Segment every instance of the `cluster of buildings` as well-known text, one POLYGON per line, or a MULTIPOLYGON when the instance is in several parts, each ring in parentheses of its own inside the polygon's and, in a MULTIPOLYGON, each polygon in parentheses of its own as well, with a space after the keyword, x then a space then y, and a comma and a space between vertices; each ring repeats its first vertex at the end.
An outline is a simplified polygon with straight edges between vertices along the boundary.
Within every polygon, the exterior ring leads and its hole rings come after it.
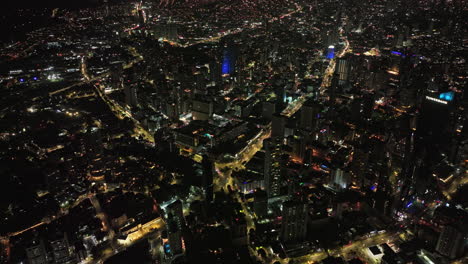
POLYGON ((1 215, 6 224, 1 230, 2 259, 14 263, 278 263, 463 263, 466 259, 467 221, 466 187, 467 175, 466 40, 463 31, 463 1, 261 1, 149 1, 112 5, 107 2, 98 7, 75 11, 53 10, 61 25, 32 31, 25 42, 7 45, 0 52, 9 61, 0 67, 0 82, 6 87, 0 116, 5 122, 0 137, 3 170, 8 177, 4 187, 26 190, 3 200, 1 215))

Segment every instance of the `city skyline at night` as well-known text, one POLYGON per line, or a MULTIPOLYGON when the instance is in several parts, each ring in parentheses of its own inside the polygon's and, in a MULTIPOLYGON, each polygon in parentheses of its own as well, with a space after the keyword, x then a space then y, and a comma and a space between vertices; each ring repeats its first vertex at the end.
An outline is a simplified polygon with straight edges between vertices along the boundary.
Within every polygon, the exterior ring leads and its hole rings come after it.
POLYGON ((174 264, 178 263, 267 264, 460 264, 468 262, 468 177, 467 22, 468 2, 461 0, 152 0, 20 1, 7 3, 0 14, 0 172, 0 263, 55 264, 174 264))

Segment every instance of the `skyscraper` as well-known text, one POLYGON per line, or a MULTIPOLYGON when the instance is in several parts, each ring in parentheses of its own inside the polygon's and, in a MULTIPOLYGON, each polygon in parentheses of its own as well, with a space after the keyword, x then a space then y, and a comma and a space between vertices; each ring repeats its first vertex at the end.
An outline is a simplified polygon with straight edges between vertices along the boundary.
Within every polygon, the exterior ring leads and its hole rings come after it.
POLYGON ((203 159, 202 164, 203 170, 202 187, 205 193, 205 200, 207 203, 211 203, 213 199, 213 173, 214 167, 213 169, 214 164, 213 163, 209 158, 208 156, 204 156, 203 159))
POLYGON ((177 200, 171 204, 167 207, 168 212, 171 216, 172 219, 176 222, 179 229, 180 230, 182 230, 185 225, 185 220, 183 214, 183 206, 181 201, 179 200, 177 200))
POLYGON ((269 198, 274 197, 280 195, 281 181, 281 162, 280 158, 281 154, 281 143, 274 139, 264 139, 265 155, 265 159, 264 174, 266 190, 269 198))
POLYGON ((181 231, 178 227, 177 222, 173 220, 169 220, 168 223, 168 237, 170 248, 170 253, 175 256, 176 255, 183 253, 182 240, 182 235, 181 231))
POLYGON ((262 218, 266 216, 267 214, 267 209, 268 197, 267 192, 266 192, 262 190, 256 190, 254 194, 254 204, 253 202, 254 211, 256 215, 258 218, 262 218))
POLYGON ((210 81, 214 82, 216 84, 220 84, 222 80, 222 68, 220 64, 216 61, 212 61, 209 65, 209 67, 210 81))
POLYGON ((338 169, 332 169, 330 173, 331 175, 331 186, 337 189, 346 189, 348 185, 349 185, 351 180, 348 172, 340 168, 336 168, 338 169))
POLYGON ((124 87, 125 101, 126 105, 132 107, 134 107, 138 105, 137 89, 135 85, 126 83, 124 87))
POLYGON ((318 119, 318 115, 320 110, 320 105, 310 100, 309 100, 302 106, 300 116, 300 128, 305 130, 312 131, 316 128, 318 119))
POLYGON ((457 228, 450 226, 444 226, 438 240, 436 247, 436 251, 443 255, 448 257, 452 259, 462 256, 466 240, 466 234, 461 231, 457 228))
POLYGON ((247 225, 246 221, 244 217, 233 218, 232 224, 230 229, 233 242, 233 244, 239 246, 248 244, 247 243, 247 225))
POLYGON ((286 117, 278 113, 272 116, 272 128, 271 137, 274 138, 283 139, 284 137, 286 122, 286 117))
POLYGON ((56 240, 50 242, 55 262, 56 263, 68 263, 73 262, 73 256, 70 247, 67 235, 68 234, 64 233, 63 236, 56 240))
POLYGON ((38 264, 44 264, 48 263, 47 253, 45 247, 44 241, 41 239, 37 244, 33 246, 26 249, 26 253, 28 260, 29 263, 38 264))
POLYGON ((301 242, 305 240, 307 232, 307 227, 308 211, 307 204, 299 202, 292 201, 288 201, 283 204, 283 210, 281 230, 280 236, 281 240, 285 243, 292 243, 301 242))
POLYGON ((346 58, 339 58, 337 61, 336 70, 338 77, 339 84, 343 84, 347 82, 349 77, 350 68, 350 64, 348 59, 346 58))
POLYGON ((443 142, 448 139, 448 133, 450 121, 450 114, 451 106, 449 101, 439 98, 439 96, 425 96, 424 100, 421 107, 420 115, 418 119, 417 129, 417 133, 418 137, 424 139, 429 140, 433 140, 438 143, 443 142))
POLYGON ((262 117, 267 119, 270 120, 272 119, 273 115, 276 111, 276 106, 274 102, 270 101, 266 101, 262 103, 262 117))
POLYGON ((335 55, 335 47, 332 45, 331 44, 328 48, 326 56, 327 59, 334 59, 335 55))
POLYGON ((170 23, 166 23, 168 24, 160 24, 155 27, 154 28, 154 35, 158 38, 166 39, 174 41, 178 40, 178 28, 176 24, 170 23))
POLYGON ((213 102, 205 100, 200 100, 196 99, 198 100, 193 100, 192 111, 192 115, 194 120, 206 120, 210 119, 213 114, 213 102))
POLYGON ((223 56, 221 69, 222 75, 228 75, 234 73, 235 67, 234 61, 235 63, 234 53, 235 53, 233 49, 231 48, 226 48, 223 52, 223 56))

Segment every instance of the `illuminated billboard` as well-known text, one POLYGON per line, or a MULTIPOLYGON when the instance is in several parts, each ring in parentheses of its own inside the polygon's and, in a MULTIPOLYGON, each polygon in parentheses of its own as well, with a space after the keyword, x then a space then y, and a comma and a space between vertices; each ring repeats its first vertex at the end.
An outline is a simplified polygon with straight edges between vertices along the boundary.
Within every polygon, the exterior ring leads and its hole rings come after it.
POLYGON ((454 98, 454 92, 452 91, 448 92, 442 93, 439 95, 439 99, 441 99, 447 101, 452 101, 454 98))
POLYGON ((432 97, 428 96, 426 96, 426 99, 437 103, 443 104, 447 104, 447 101, 432 97))

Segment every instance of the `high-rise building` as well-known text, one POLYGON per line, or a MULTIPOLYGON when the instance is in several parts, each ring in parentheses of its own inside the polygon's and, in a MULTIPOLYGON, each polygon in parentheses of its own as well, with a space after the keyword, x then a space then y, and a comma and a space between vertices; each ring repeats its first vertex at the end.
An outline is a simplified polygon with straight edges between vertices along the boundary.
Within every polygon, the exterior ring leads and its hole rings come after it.
POLYGON ((103 0, 103 2, 102 2, 105 8, 105 17, 109 16, 110 10, 108 9, 110 9, 109 5, 108 0, 103 0))
POLYGON ((213 200, 213 183, 214 165, 212 161, 210 160, 208 156, 203 156, 202 164, 203 170, 202 187, 205 193, 205 201, 210 204, 213 200))
POLYGON ((165 113, 171 120, 176 121, 174 120, 179 120, 179 111, 176 102, 167 102, 165 106, 165 113))
POLYGON ((306 151, 307 139, 307 135, 299 135, 295 136, 291 136, 289 139, 290 143, 292 146, 292 157, 296 160, 303 162, 305 159, 306 151))
POLYGON ((127 82, 124 86, 125 101, 126 105, 130 107, 134 107, 138 105, 137 88, 134 84, 127 84, 127 82))
POLYGON ((222 80, 222 69, 220 63, 216 62, 218 61, 214 61, 210 63, 209 67, 210 81, 214 82, 216 84, 220 84, 222 80))
POLYGON ((288 201, 283 204, 282 223, 280 237, 284 243, 295 243, 304 241, 306 237, 307 233, 307 229, 308 209, 307 204, 299 202, 293 201, 288 201))
POLYGON ((322 38, 324 39, 325 43, 324 42, 326 48, 326 46, 334 45, 338 44, 339 40, 339 34, 337 28, 335 29, 331 29, 325 30, 324 29, 322 38))
POLYGON ((439 143, 443 142, 448 139, 448 135, 450 135, 449 130, 450 119, 451 103, 450 101, 444 99, 440 99, 439 96, 425 96, 424 100, 422 104, 417 126, 417 134, 419 138, 430 140, 439 143))
POLYGON ((296 172, 293 170, 286 170, 285 172, 287 179, 288 177, 287 191, 288 199, 292 201, 302 201, 303 196, 301 191, 301 187, 298 181, 295 177, 296 176, 297 176, 296 172))
POLYGON ((213 102, 210 101, 197 99, 198 100, 193 100, 192 109, 192 115, 194 120, 207 120, 211 118, 213 114, 213 102))
POLYGON ((72 254, 69 243, 66 233, 65 232, 62 238, 58 239, 50 242, 55 262, 56 263, 73 263, 72 261, 74 256, 72 254))
POLYGON ((315 130, 317 126, 317 122, 319 117, 320 105, 310 100, 309 100, 302 106, 300 116, 300 128, 306 130, 311 131, 315 130))
POLYGON ((138 15, 137 19, 139 24, 142 25, 144 25, 146 22, 146 14, 143 9, 139 8, 138 10, 138 14, 136 15, 138 15))
POLYGON ((160 24, 155 27, 154 28, 154 34, 157 38, 161 38, 174 41, 178 40, 178 28, 176 24, 170 23, 168 24, 160 24))
POLYGON ((123 64, 116 64, 111 67, 111 70, 110 81, 113 89, 120 88, 121 88, 123 81, 123 76, 122 78, 123 72, 123 64))
POLYGON ((339 84, 343 84, 347 82, 349 78, 350 68, 351 68, 350 65, 349 60, 346 58, 339 58, 337 61, 336 67, 336 71, 338 75, 338 78, 339 84))
POLYGON ((173 220, 169 220, 168 223, 168 237, 170 248, 170 253, 174 256, 183 253, 183 248, 182 233, 180 229, 178 227, 177 222, 173 220))
POLYGON ((247 243, 247 224, 245 218, 246 217, 238 217, 233 219, 232 224, 230 229, 231 231, 231 235, 233 242, 233 244, 237 246, 246 245, 247 243))
POLYGON ((326 57, 328 59, 334 59, 335 55, 335 47, 332 45, 330 45, 327 50, 326 57))
POLYGON ((275 95, 275 108, 276 112, 279 112, 283 110, 286 105, 286 85, 284 82, 284 80, 279 79, 274 83, 273 88, 275 95))
POLYGON ((269 120, 272 120, 273 115, 276 111, 276 106, 274 102, 270 101, 266 101, 262 103, 262 117, 269 120))
POLYGON ((235 51, 233 48, 229 47, 223 51, 223 57, 222 61, 221 70, 222 75, 228 75, 234 73, 235 69, 235 51))
POLYGON ((394 46, 395 48, 399 48, 403 47, 403 43, 405 38, 403 33, 399 33, 397 37, 398 38, 395 38, 394 46))
POLYGON ((450 226, 444 226, 438 240, 436 247, 436 251, 443 255, 452 259, 459 257, 463 254, 464 248, 466 241, 466 234, 457 228, 450 226))
POLYGON ((286 117, 278 113, 272 116, 272 128, 271 137, 274 138, 283 139, 284 137, 286 122, 286 117))
POLYGON ((48 262, 47 253, 45 247, 44 241, 42 240, 41 240, 33 246, 26 249, 26 254, 28 259, 28 263, 35 264, 46 264, 50 262, 48 262))
POLYGON ((264 174, 266 190, 269 198, 281 195, 280 194, 281 184, 281 155, 282 153, 281 148, 282 144, 278 140, 272 139, 266 139, 263 143, 265 150, 265 159, 264 174))
POLYGON ((256 190, 254 194, 254 204, 253 202, 254 211, 257 217, 260 218, 267 216, 267 214, 268 208, 267 210, 268 202, 268 195, 266 191, 260 190, 256 190))
POLYGON ((373 95, 371 94, 365 94, 360 97, 354 99, 351 103, 351 120, 355 122, 360 122, 364 123, 368 121, 372 114, 374 104, 373 101, 373 95))
POLYGON ((181 201, 179 200, 177 200, 171 204, 167 207, 168 212, 171 216, 171 217, 177 224, 179 230, 182 230, 185 225, 185 221, 183 213, 183 206, 181 201))
POLYGON ((331 183, 332 187, 339 189, 346 189, 351 182, 351 180, 350 176, 348 172, 343 170, 344 169, 337 168, 339 169, 332 169, 330 175, 331 173, 331 183))

